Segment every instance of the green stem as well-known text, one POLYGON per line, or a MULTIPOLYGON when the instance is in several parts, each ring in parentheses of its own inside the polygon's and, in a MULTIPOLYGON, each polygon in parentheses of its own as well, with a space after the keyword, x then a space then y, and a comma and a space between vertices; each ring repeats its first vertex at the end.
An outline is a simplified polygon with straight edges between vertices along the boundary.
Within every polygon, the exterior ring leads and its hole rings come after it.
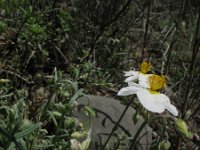
POLYGON ((166 118, 173 119, 175 118, 171 116, 167 116, 159 115, 160 116, 156 116, 148 120, 147 118, 143 123, 142 123, 140 127, 137 131, 133 139, 129 148, 129 150, 134 150, 135 149, 135 145, 138 137, 143 129, 150 121, 155 120, 161 118, 166 118))
POLYGON ((129 100, 129 101, 124 110, 119 119, 113 128, 110 134, 109 135, 109 136, 104 144, 102 148, 102 150, 104 150, 106 146, 111 138, 113 134, 116 130, 118 128, 119 124, 124 116, 125 114, 132 102, 132 100, 129 100))
POLYGON ((147 125, 148 121, 149 120, 145 120, 137 131, 133 139, 130 147, 129 146, 129 150, 133 150, 135 147, 136 142, 139 135, 145 126, 147 125))

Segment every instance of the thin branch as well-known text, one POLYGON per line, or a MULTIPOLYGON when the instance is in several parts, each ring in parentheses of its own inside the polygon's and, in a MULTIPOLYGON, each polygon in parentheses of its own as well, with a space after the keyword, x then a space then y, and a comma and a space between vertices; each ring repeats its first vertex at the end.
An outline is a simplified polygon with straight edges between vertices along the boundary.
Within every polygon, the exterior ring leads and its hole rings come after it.
POLYGON ((147 59, 147 55, 146 51, 147 45, 147 37, 149 26, 149 20, 150 14, 151 0, 148 0, 148 2, 147 15, 145 28, 144 35, 143 43, 142 56, 142 60, 145 59, 147 59))
MULTIPOLYGON (((175 24, 172 24, 168 31, 167 32, 164 37, 161 41, 162 42, 159 47, 159 51, 161 51, 164 45, 164 44, 172 31, 175 31, 173 29, 175 28, 175 24)), ((162 33, 162 32, 161 31, 161 33, 162 33)))
POLYGON ((106 27, 118 20, 118 19, 121 15, 128 7, 130 4, 132 0, 128 0, 127 2, 117 14, 115 17, 106 23, 103 24, 100 28, 99 32, 96 37, 95 39, 95 43, 99 38, 102 34, 103 34, 106 27))
POLYGON ((171 40, 168 49, 167 47, 165 54, 164 52, 164 57, 167 58, 163 61, 161 73, 164 75, 166 74, 169 68, 170 63, 170 59, 172 51, 172 47, 174 46, 175 40, 175 34, 177 30, 176 29, 175 27, 174 30, 175 31, 173 31, 171 40))
POLYGON ((64 59, 66 64, 69 64, 69 62, 61 50, 55 45, 54 44, 55 49, 59 52, 64 59))
POLYGON ((9 70, 1 69, 0 72, 5 72, 9 74, 14 75, 20 79, 24 81, 29 84, 31 84, 30 80, 29 82, 28 79, 24 78, 26 77, 23 77, 20 75, 14 72, 9 70))
POLYGON ((117 20, 120 16, 128 7, 132 0, 128 0, 127 2, 123 7, 117 14, 115 17, 106 23, 105 22, 104 27, 108 26, 117 20))
MULTIPOLYGON (((187 119, 188 120, 192 117, 194 116, 199 112, 200 108, 200 104, 194 109, 193 110, 191 114, 187 119)), ((196 100, 199 101, 199 99, 196 100)), ((198 95, 199 97, 199 92, 198 95)))
POLYGON ((194 74, 195 67, 196 61, 197 56, 199 47, 200 45, 200 8, 199 6, 199 11, 198 18, 196 26, 194 41, 192 53, 192 60, 190 65, 189 74, 187 85, 186 93, 183 106, 183 116, 182 116, 184 119, 187 110, 188 104, 188 100, 191 86, 193 82, 194 74))
MULTIPOLYGON (((32 17, 37 16, 43 14, 49 13, 63 9, 61 8, 53 8, 55 9, 48 10, 41 12, 36 13, 28 17, 32 17)), ((3 18, 0 18, 0 20, 8 21, 19 20, 24 19, 28 16, 24 16, 20 17, 12 18, 7 19, 3 18)))
POLYGON ((103 146, 102 149, 103 150, 107 147, 106 146, 110 140, 114 133, 117 129, 119 125, 125 114, 130 106, 132 102, 132 100, 129 100, 129 101, 121 115, 119 119, 115 125, 114 126, 110 134, 109 135, 109 136, 103 146))

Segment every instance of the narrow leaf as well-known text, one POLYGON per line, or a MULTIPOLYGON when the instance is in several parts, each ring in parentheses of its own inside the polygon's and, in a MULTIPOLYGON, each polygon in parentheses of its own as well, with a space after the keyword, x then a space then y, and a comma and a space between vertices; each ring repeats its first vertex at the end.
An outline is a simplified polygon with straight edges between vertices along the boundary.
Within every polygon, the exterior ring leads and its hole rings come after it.
POLYGON ((16 139, 22 138, 23 137, 29 134, 41 126, 43 124, 40 122, 36 124, 31 126, 31 127, 26 129, 21 132, 15 134, 16 139))

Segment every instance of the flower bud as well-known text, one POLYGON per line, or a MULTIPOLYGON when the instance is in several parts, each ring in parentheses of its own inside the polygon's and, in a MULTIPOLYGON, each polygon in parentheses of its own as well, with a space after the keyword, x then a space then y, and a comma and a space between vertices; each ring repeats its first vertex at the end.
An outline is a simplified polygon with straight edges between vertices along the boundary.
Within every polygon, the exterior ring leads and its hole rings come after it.
POLYGON ((140 115, 137 113, 136 112, 133 116, 133 120, 134 124, 136 124, 140 118, 140 115))
POLYGON ((175 126, 176 124, 176 128, 180 135, 181 134, 183 136, 188 138, 189 136, 188 126, 187 125, 185 121, 181 119, 176 119, 175 126))
POLYGON ((169 150, 171 146, 171 143, 167 140, 168 141, 165 140, 160 143, 159 144, 159 149, 162 150, 169 150))
POLYGON ((81 146, 80 142, 75 139, 71 139, 70 141, 71 145, 71 150, 81 150, 81 146))
POLYGON ((188 134, 187 138, 192 140, 194 137, 194 136, 192 132, 188 132, 188 134))
POLYGON ((185 115, 185 119, 188 120, 192 113, 191 110, 188 110, 185 115))
POLYGON ((85 137, 87 134, 88 133, 84 131, 82 132, 77 132, 77 131, 71 134, 71 136, 72 138, 77 139, 85 137))
POLYGON ((69 117, 67 117, 64 122, 64 124, 65 128, 69 128, 75 126, 75 120, 73 118, 69 117))
POLYGON ((92 139, 88 138, 86 140, 82 142, 81 146, 81 150, 88 150, 91 140, 92 139))

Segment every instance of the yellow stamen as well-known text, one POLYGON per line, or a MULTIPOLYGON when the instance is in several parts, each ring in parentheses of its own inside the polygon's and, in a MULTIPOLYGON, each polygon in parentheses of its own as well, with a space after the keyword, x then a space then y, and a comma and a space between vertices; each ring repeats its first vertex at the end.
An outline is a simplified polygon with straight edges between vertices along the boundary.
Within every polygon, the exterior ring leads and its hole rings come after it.
POLYGON ((159 94, 159 92, 151 90, 152 89, 147 90, 152 94, 159 94))
POLYGON ((146 74, 150 69, 152 65, 151 64, 151 63, 145 61, 143 62, 142 63, 140 66, 141 73, 146 74))
POLYGON ((150 87, 150 91, 155 91, 161 89, 166 86, 166 80, 164 76, 161 76, 153 74, 154 75, 149 76, 148 79, 150 87))

